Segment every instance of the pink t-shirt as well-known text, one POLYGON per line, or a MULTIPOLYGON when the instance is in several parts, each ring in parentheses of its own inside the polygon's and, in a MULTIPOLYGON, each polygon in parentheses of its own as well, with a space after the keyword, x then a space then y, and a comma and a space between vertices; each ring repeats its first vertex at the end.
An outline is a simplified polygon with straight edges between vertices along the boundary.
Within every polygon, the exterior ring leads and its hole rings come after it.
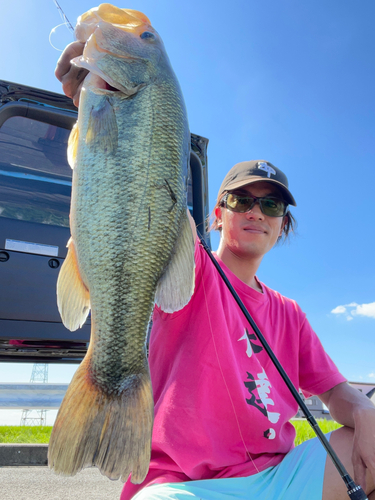
MULTIPOLYGON (((151 484, 215 478, 244 477, 278 464, 294 445, 295 429, 289 421, 297 412, 298 406, 201 245, 197 243, 195 252, 196 270, 195 293, 186 308, 170 315, 155 307, 150 344, 149 362, 155 402, 155 419, 153 432, 151 461, 148 475, 142 485, 125 484, 120 500, 128 500, 141 488, 151 484)), ((319 340, 296 302, 286 298, 262 284, 263 293, 256 291, 237 278, 221 261, 217 259, 296 388, 301 388, 307 395, 323 393, 345 380, 324 350, 319 340)))

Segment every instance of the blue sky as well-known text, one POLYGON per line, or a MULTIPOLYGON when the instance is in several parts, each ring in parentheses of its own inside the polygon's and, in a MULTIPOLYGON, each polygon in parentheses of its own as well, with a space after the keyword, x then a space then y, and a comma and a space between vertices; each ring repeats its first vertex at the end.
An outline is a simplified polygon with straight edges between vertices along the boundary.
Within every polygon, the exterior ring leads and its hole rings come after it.
MULTIPOLYGON (((185 96, 191 131, 209 138, 208 156, 210 204, 212 209, 222 179, 234 163, 251 159, 267 159, 287 173, 291 190, 299 205, 292 211, 298 221, 298 232, 289 243, 274 249, 265 257, 258 274, 262 281, 298 302, 329 353, 345 376, 352 381, 375 382, 375 287, 374 244, 375 126, 374 117, 375 41, 373 26, 375 7, 373 0, 353 2, 339 0, 306 2, 299 0, 233 0, 229 2, 206 0, 184 2, 168 0, 134 0, 130 3, 116 5, 144 11, 162 37, 185 96)), ((0 78, 61 93, 60 83, 54 78, 54 69, 59 53, 49 43, 49 32, 61 21, 53 0, 14 0, 3 5, 0 23, 0 42, 2 50, 0 78)), ((0 364, 0 381, 29 381, 32 366, 0 364)), ((72 25, 78 16, 95 5, 90 0, 59 0, 72 25)), ((72 367, 50 367, 50 381, 68 381, 72 374, 72 367)), ((72 34, 62 25, 52 36, 52 43, 61 48, 72 39, 72 34)), ((212 239, 214 249, 219 244, 216 234, 212 239)))

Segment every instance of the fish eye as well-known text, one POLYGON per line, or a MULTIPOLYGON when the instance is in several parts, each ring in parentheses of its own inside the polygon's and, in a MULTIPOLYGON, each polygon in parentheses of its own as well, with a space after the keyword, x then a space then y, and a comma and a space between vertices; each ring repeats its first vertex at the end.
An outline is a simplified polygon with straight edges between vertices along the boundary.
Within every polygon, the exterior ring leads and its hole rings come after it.
POLYGON ((153 40, 155 39, 155 35, 153 33, 146 31, 144 32, 140 35, 141 40, 142 39, 146 39, 153 40))

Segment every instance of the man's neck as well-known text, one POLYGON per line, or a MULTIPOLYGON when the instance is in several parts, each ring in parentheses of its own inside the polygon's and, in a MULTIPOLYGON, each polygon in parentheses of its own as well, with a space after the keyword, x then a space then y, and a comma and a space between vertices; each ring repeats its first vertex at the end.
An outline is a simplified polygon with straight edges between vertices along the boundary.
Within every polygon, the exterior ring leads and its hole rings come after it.
POLYGON ((262 260, 262 257, 258 257, 246 256, 247 257, 238 256, 226 247, 220 244, 216 254, 227 267, 242 281, 249 286, 258 291, 263 292, 255 277, 255 275, 262 260))

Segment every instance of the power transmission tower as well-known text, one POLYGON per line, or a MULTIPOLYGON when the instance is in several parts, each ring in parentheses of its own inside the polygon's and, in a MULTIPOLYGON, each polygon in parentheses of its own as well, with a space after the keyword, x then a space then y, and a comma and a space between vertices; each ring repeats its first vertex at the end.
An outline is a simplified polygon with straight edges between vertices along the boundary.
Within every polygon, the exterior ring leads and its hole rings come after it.
MULTIPOLYGON (((22 413, 20 425, 24 426, 28 425, 33 426, 39 425, 40 426, 46 425, 46 416, 47 410, 44 409, 38 410, 23 409, 22 413)), ((39 363, 35 363, 33 366, 30 383, 48 383, 48 364, 39 363)))

